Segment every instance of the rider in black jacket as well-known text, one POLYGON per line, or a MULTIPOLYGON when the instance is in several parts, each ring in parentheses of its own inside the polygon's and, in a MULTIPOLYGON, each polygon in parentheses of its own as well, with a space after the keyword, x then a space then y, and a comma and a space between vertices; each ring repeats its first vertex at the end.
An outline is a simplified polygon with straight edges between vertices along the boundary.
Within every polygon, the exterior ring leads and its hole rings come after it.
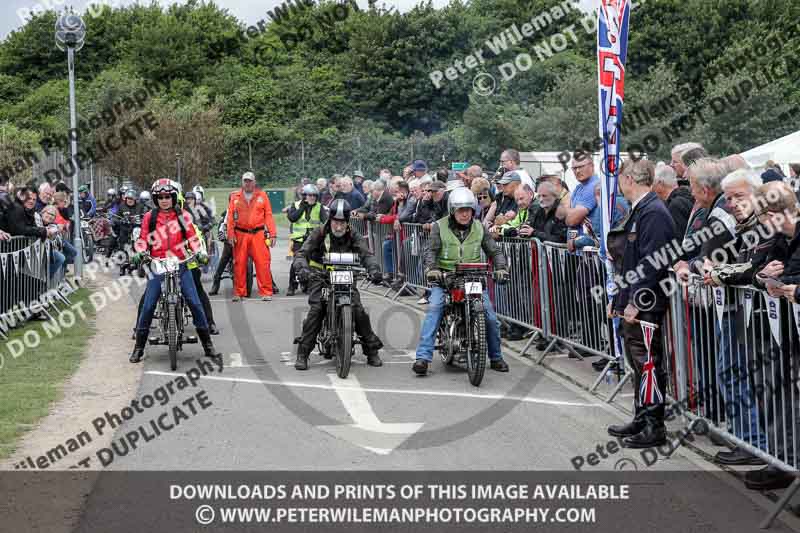
MULTIPOLYGON (((323 272, 323 258, 326 253, 357 253, 375 283, 379 283, 382 277, 377 260, 369 249, 366 239, 349 225, 351 209, 349 203, 342 199, 335 199, 329 207, 329 218, 326 224, 313 230, 295 256, 294 265, 302 283, 308 280, 309 292, 309 311, 304 322, 301 336, 294 340, 298 346, 295 366, 296 370, 306 370, 308 366, 308 357, 315 344, 325 316, 326 304, 321 297, 323 281, 308 278, 312 270, 323 272)), ((372 329, 369 318, 361 304, 359 292, 354 285, 352 295, 352 307, 355 330, 361 339, 361 345, 368 364, 372 366, 381 366, 382 362, 377 351, 384 346, 372 329)))
POLYGON ((117 236, 117 249, 124 249, 125 245, 129 243, 132 231, 135 225, 141 224, 141 219, 137 222, 134 217, 142 217, 146 211, 145 207, 137 202, 137 197, 134 189, 129 189, 124 194, 122 202, 112 223, 112 228, 117 236))

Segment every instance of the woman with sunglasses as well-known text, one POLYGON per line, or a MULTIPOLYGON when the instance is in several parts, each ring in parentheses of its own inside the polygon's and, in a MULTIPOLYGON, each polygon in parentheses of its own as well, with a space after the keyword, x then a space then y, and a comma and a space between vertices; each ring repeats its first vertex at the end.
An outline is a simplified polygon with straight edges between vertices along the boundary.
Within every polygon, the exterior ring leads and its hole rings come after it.
POLYGON ((475 213, 475 218, 483 223, 489 211, 490 206, 494 200, 494 195, 488 180, 482 177, 473 179, 471 186, 471 190, 475 196, 478 202, 477 209, 475 213))
MULTIPOLYGON (((207 255, 201 252, 200 236, 196 232, 190 216, 178 203, 178 190, 170 179, 159 179, 152 185, 151 194, 157 207, 144 215, 141 228, 141 235, 135 246, 138 252, 134 257, 132 263, 136 266, 140 265, 146 250, 153 258, 164 258, 169 255, 183 260, 187 255, 187 247, 194 253, 198 253, 197 260, 202 263, 208 260, 207 255)), ((194 325, 206 356, 215 359, 221 359, 221 354, 216 352, 211 339, 208 321, 198 294, 193 277, 185 263, 180 268, 180 281, 181 291, 192 313, 194 325)), ((147 284, 142 307, 136 326, 135 346, 129 360, 132 364, 142 361, 151 323, 161 294, 164 275, 151 275, 147 284)))

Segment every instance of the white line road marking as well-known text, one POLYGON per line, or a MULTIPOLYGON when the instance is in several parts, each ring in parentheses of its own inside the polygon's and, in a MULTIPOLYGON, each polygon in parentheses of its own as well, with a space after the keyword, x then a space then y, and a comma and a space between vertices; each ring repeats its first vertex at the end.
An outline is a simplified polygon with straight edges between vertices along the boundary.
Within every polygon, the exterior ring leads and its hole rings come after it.
POLYGON ((356 376, 352 375, 346 380, 354 386, 340 386, 346 381, 333 374, 329 374, 329 378, 336 391, 338 396, 354 423, 355 424, 317 426, 318 428, 336 437, 383 456, 389 454, 423 426, 423 423, 383 423, 376 415, 367 397, 365 389, 361 388, 356 376))
MULTIPOLYGON (((219 381, 232 381, 236 382, 278 386, 330 390, 336 390, 340 388, 361 390, 365 392, 427 396, 457 397, 490 400, 499 400, 503 399, 525 403, 560 406, 579 407, 604 407, 599 403, 592 403, 565 401, 542 398, 513 396, 502 394, 486 394, 410 389, 396 389, 365 387, 355 387, 339 385, 316 384, 297 382, 288 382, 272 380, 264 380, 244 378, 236 378, 217 376, 201 376, 201 379, 219 381)), ((184 373, 160 371, 146 371, 145 374, 168 376, 180 376, 184 373)))

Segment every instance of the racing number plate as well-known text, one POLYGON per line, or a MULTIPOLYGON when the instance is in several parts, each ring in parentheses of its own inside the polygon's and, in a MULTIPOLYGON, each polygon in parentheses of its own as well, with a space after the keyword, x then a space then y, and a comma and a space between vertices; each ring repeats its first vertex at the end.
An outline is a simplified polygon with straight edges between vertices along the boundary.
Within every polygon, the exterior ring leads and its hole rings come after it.
POLYGON ((465 282, 465 292, 469 295, 482 294, 483 290, 482 283, 480 282, 465 282))
POLYGON ((353 280, 352 271, 331 271, 331 283, 336 284, 351 284, 353 280))
POLYGON ((152 269, 156 275, 160 275, 165 274, 171 272, 175 272, 179 270, 180 266, 180 261, 176 258, 167 258, 160 260, 156 260, 152 262, 152 269))

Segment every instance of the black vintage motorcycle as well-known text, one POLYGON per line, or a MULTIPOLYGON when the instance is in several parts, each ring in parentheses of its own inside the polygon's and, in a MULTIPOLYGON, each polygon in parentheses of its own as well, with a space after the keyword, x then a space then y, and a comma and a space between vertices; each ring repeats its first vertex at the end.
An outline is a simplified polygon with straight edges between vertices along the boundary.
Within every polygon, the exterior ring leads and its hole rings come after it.
POLYGON ((458 364, 466 366, 470 383, 475 386, 479 386, 483 378, 487 362, 486 317, 482 297, 488 276, 488 264, 476 263, 474 264, 459 264, 454 272, 445 272, 442 284, 445 296, 445 304, 444 313, 437 334, 437 348, 444 363, 448 365, 458 364))
POLYGON ((154 316, 160 323, 160 335, 149 339, 150 345, 168 345, 171 370, 177 370, 177 352, 182 349, 183 344, 196 344, 199 340, 194 336, 184 337, 184 331, 189 319, 189 312, 180 288, 180 268, 182 264, 190 262, 195 259, 195 253, 182 260, 175 257, 155 258, 145 255, 145 263, 149 263, 151 272, 155 274, 163 274, 162 290, 157 309, 154 316))
POLYGON ((317 341, 320 354, 329 359, 335 356, 337 375, 344 380, 348 376, 356 343, 360 344, 354 328, 351 305, 353 290, 358 279, 366 276, 366 270, 360 266, 360 255, 352 253, 330 253, 324 255, 323 262, 326 269, 324 273, 315 274, 315 278, 324 282, 321 298, 328 303, 326 313, 317 341))

